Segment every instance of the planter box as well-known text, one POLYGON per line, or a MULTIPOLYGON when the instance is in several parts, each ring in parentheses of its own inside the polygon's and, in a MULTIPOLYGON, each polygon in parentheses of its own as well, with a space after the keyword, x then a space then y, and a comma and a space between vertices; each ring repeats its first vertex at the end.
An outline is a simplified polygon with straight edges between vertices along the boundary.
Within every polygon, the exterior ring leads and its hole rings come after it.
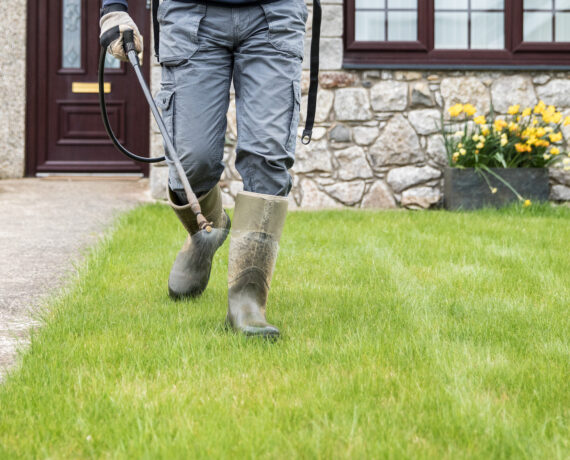
MULTIPOLYGON (((463 209, 477 209, 485 207, 501 207, 518 200, 514 193, 500 181, 489 173, 485 173, 492 187, 497 188, 497 192, 493 194, 484 178, 472 168, 462 169, 447 167, 444 172, 444 198, 445 208, 450 210, 463 209)), ((549 173, 548 168, 491 168, 491 170, 505 180, 524 198, 533 201, 549 201, 549 173)))

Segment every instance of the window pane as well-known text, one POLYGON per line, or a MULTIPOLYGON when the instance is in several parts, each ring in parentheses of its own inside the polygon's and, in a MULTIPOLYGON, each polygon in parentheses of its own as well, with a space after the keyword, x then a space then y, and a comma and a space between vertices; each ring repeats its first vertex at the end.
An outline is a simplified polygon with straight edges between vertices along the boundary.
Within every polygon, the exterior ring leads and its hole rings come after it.
POLYGON ((552 13, 534 12, 524 12, 524 41, 531 42, 549 42, 553 40, 552 23, 552 13))
POLYGON ((385 0, 356 0, 356 9, 366 8, 379 9, 384 9, 385 7, 385 0))
POLYGON ((473 12, 472 15, 471 40, 471 49, 504 49, 505 45, 504 40, 504 18, 503 13, 494 13, 473 12))
POLYGON ((553 0, 524 0, 524 8, 527 9, 542 9, 551 10, 553 7, 553 0))
POLYGON ((556 13, 556 42, 570 42, 570 13, 556 13))
POLYGON ((397 9, 417 9, 418 5, 418 0, 388 0, 388 8, 397 9))
POLYGON ((413 41, 417 40, 417 12, 388 12, 388 40, 393 41, 413 41))
POLYGON ((556 0, 555 3, 556 8, 559 9, 570 9, 570 0, 556 0))
POLYGON ((385 41, 385 12, 361 11, 357 11, 355 14, 355 39, 358 41, 385 41))
POLYGON ((435 17, 435 49, 468 49, 468 16, 467 12, 463 13, 453 12, 436 12, 435 17))
POLYGON ((62 25, 63 29, 62 34, 62 67, 68 69, 81 68, 81 0, 63 0, 63 5, 62 10, 63 18, 62 25))
POLYGON ((468 9, 468 0, 435 0, 435 10, 442 9, 451 9, 455 10, 460 9, 468 9))
POLYGON ((503 10, 504 8, 504 0, 471 0, 471 9, 480 10, 498 9, 503 10))

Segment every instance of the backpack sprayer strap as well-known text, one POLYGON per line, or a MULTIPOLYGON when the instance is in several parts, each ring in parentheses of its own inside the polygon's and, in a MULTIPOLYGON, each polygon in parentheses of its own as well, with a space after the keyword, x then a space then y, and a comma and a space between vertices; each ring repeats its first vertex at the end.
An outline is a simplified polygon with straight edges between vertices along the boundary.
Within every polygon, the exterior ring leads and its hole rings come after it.
POLYGON ((315 116, 317 100, 319 68, 319 57, 320 39, 322 10, 320 0, 314 0, 313 5, 312 39, 311 44, 310 69, 310 81, 305 128, 302 135, 302 143, 306 145, 310 143, 311 139, 315 116))
MULTIPOLYGON (((305 127, 302 136, 302 142, 306 145, 310 143, 314 124, 316 110, 318 87, 320 35, 321 30, 322 10, 320 0, 313 0, 313 7, 312 36, 311 46, 310 67, 310 82, 305 127)), ((159 59, 160 28, 157 16, 160 0, 153 0, 152 6, 155 56, 159 59)))

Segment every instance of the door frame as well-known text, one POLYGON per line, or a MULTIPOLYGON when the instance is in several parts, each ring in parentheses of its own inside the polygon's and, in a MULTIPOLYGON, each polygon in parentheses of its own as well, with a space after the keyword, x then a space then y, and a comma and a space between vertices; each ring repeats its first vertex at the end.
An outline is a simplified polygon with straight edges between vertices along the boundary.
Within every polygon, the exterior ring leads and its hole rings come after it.
MULTIPOLYGON (((26 112, 25 119, 26 123, 25 144, 25 177, 35 177, 37 173, 37 165, 40 149, 47 149, 47 130, 48 104, 42 105, 41 94, 47 94, 48 88, 48 80, 41 75, 41 69, 48 69, 47 61, 49 57, 48 22, 48 2, 44 0, 27 0, 26 77, 26 112)), ((150 110, 147 110, 147 115, 141 123, 141 131, 149 134, 144 138, 150 155, 150 110)), ((150 65, 145 65, 142 69, 146 81, 150 83, 150 65)), ((150 169, 148 163, 142 163, 141 168, 144 177, 148 177, 150 169)), ((149 50, 150 34, 150 25, 148 33, 144 34, 144 48, 149 50)), ((97 171, 90 171, 83 174, 97 174, 97 171)), ((115 173, 121 174, 120 167, 115 173)), ((70 170, 70 175, 78 172, 70 170)), ((83 48, 91 44, 84 43, 83 48)), ((150 54, 146 59, 151 59, 150 54)))

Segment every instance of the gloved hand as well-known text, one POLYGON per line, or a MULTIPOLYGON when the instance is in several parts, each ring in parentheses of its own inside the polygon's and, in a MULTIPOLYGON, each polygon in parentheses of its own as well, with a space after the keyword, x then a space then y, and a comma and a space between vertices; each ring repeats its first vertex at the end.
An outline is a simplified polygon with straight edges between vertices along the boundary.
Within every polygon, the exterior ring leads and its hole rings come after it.
POLYGON ((114 10, 104 13, 100 20, 100 42, 103 47, 107 48, 108 52, 116 58, 123 61, 128 61, 123 48, 123 32, 127 30, 134 30, 134 42, 137 53, 139 53, 139 59, 142 59, 143 47, 143 38, 140 33, 138 28, 127 12, 114 10))

